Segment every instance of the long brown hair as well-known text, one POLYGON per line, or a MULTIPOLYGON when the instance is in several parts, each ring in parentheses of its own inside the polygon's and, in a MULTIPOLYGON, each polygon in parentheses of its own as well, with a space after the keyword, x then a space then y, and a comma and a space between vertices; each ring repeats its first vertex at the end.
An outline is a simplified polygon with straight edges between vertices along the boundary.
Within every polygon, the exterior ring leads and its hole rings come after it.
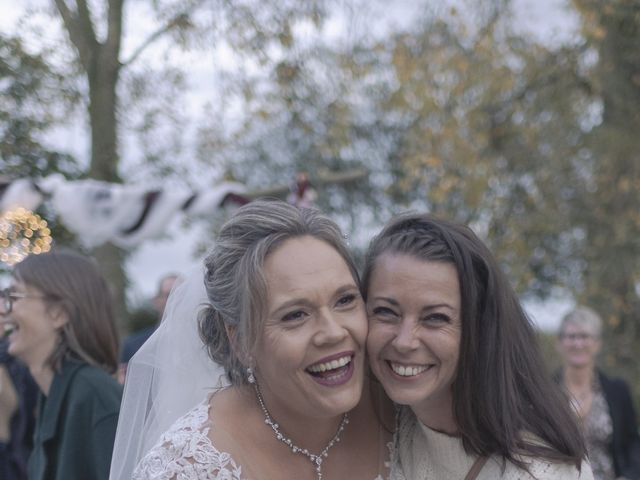
POLYGON ((385 252, 405 254, 421 260, 447 262, 456 267, 461 292, 462 328, 458 366, 453 385, 453 410, 465 450, 483 456, 496 454, 526 469, 522 456, 536 456, 556 461, 574 463, 579 468, 586 451, 581 432, 562 392, 550 379, 537 343, 535 332, 516 295, 490 251, 469 228, 424 214, 406 214, 391 222, 372 241, 366 256, 362 283, 365 300, 370 279, 378 258, 385 252), (538 440, 526 437, 532 433, 538 440))
POLYGON ((60 341, 46 363, 55 371, 59 371, 64 358, 73 358, 101 368, 110 373, 117 371, 119 339, 114 317, 111 296, 106 282, 94 261, 86 257, 66 249, 59 249, 38 255, 31 255, 14 267, 13 276, 18 280, 40 291, 45 296, 45 301, 62 309, 66 313, 68 320, 61 330, 60 341))

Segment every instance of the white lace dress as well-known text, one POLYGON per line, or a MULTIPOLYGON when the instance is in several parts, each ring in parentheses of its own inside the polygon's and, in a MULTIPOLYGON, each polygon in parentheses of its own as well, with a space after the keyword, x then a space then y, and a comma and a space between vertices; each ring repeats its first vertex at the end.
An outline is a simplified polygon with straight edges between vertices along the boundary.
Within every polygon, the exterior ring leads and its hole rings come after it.
MULTIPOLYGON (((164 433, 159 441, 143 458, 134 471, 133 480, 246 480, 242 475, 242 468, 234 460, 229 453, 217 451, 208 436, 209 431, 212 426, 209 420, 209 401, 206 400, 178 420, 168 431, 164 433)), ((373 480, 384 480, 380 475, 373 480)))

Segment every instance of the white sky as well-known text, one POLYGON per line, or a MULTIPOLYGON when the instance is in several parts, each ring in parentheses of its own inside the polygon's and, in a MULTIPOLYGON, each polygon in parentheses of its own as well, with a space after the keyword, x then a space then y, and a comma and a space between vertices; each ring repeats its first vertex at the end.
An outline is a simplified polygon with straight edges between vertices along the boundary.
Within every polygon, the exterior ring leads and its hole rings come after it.
MULTIPOLYGON (((139 303, 153 294, 158 278, 168 272, 185 273, 201 263, 200 259, 194 258, 195 246, 204 233, 203 225, 193 222, 187 232, 182 226, 180 219, 176 219, 168 227, 166 238, 147 241, 132 254, 126 267, 132 283, 129 295, 133 303, 139 303)), ((548 41, 566 40, 574 33, 577 25, 575 14, 570 11, 565 0, 513 0, 517 14, 515 21, 526 31, 548 41)), ((217 95, 214 77, 214 62, 234 62, 227 52, 222 49, 204 59, 200 56, 196 59, 185 56, 182 61, 190 64, 191 88, 186 96, 187 110, 194 112, 217 95)), ((526 309, 539 327, 545 330, 554 330, 560 318, 572 305, 569 301, 557 298, 541 303, 526 302, 526 309)), ((58 147, 69 151, 81 159, 88 158, 88 138, 81 123, 76 124, 56 132, 54 140, 58 147)), ((390 25, 403 27, 412 16, 411 11, 415 11, 416 0, 394 0, 392 8, 386 8, 383 16, 390 25)), ((23 7, 14 0, 0 0, 0 30, 7 33, 16 29, 16 21, 23 7)), ((329 24, 328 33, 339 37, 342 26, 340 20, 329 24)), ((131 50, 136 42, 128 41, 124 46, 125 52, 131 50)), ((129 149, 136 148, 124 139, 123 147, 129 149)), ((124 166, 126 172, 126 154, 124 166)))

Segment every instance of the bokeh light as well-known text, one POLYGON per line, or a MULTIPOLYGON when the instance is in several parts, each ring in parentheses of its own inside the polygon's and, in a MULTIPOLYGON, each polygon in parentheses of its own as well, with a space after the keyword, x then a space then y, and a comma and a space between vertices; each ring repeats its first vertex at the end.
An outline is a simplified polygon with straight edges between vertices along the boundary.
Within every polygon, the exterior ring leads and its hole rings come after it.
POLYGON ((11 266, 21 261, 29 254, 39 254, 50 250, 52 242, 51 232, 48 227, 47 222, 38 215, 24 208, 19 208, 4 212, 0 218, 0 262, 7 264, 11 266))

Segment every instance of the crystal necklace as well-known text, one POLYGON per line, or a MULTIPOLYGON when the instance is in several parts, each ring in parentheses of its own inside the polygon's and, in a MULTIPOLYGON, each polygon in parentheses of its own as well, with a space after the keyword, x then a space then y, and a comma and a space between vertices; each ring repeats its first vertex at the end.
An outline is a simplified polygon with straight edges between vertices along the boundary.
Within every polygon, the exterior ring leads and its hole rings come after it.
POLYGON ((349 421, 347 412, 344 414, 341 422, 335 435, 320 453, 316 455, 303 448, 296 446, 291 439, 282 434, 280 431, 278 423, 274 422, 265 405, 260 389, 256 382, 254 384, 259 404, 265 416, 265 423, 271 427, 275 434, 277 439, 287 445, 293 453, 305 455, 310 460, 315 467, 318 480, 322 480, 322 464, 324 459, 328 457, 328 452, 336 443, 340 441, 340 436, 349 421))

